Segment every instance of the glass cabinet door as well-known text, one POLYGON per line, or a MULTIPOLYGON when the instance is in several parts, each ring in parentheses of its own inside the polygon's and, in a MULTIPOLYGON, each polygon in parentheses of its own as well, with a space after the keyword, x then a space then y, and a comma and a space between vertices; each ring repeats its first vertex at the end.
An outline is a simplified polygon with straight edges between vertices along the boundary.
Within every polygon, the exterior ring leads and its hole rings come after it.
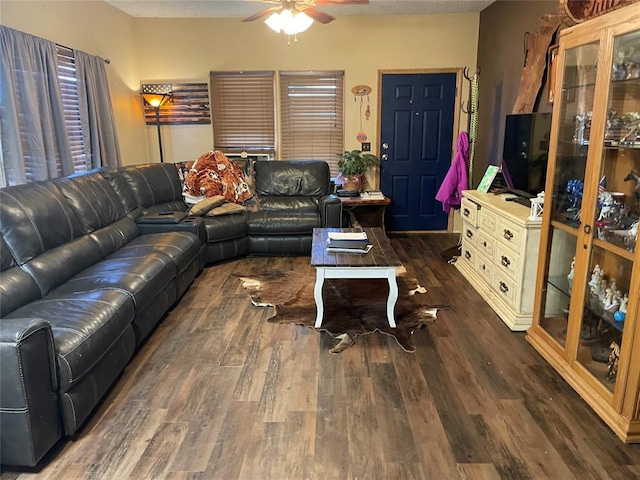
POLYGON ((581 338, 577 359, 593 376, 613 392, 617 373, 617 362, 621 351, 637 238, 640 204, 640 31, 615 37, 607 103, 606 120, 598 180, 598 188, 591 188, 595 213, 593 218, 584 220, 585 224, 592 225, 593 240, 589 255, 588 284, 584 294, 584 313, 582 317, 581 338))
POLYGON ((566 50, 562 70, 562 85, 560 97, 555 100, 560 102, 560 108, 555 110, 559 116, 555 149, 552 191, 546 192, 545 209, 549 211, 551 216, 549 235, 549 245, 545 257, 547 277, 543 292, 540 325, 561 347, 566 347, 566 341, 570 299, 573 289, 575 256, 582 211, 582 202, 588 153, 590 146, 591 121, 594 101, 599 43, 595 42, 566 50))

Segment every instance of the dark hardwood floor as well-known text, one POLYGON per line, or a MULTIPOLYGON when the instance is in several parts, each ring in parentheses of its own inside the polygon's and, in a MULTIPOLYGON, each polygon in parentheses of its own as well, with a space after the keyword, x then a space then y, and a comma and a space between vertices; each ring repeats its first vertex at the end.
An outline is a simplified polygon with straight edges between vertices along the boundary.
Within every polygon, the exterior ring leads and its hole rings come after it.
POLYGON ((527 343, 523 333, 512 333, 439 251, 456 243, 457 235, 433 234, 392 238, 392 244, 409 272, 427 288, 428 303, 452 305, 450 311, 440 312, 435 324, 414 334, 417 352, 405 353, 392 338, 377 333, 357 338, 356 344, 337 356, 327 353, 334 342, 328 335, 298 326, 267 324, 268 309, 253 307, 234 273, 256 273, 266 268, 310 270, 309 258, 246 258, 205 269, 175 309, 166 318, 138 352, 104 402, 73 441, 65 441, 38 474, 3 470, 2 479, 295 479, 578 479, 640 479, 640 445, 624 445, 527 343))

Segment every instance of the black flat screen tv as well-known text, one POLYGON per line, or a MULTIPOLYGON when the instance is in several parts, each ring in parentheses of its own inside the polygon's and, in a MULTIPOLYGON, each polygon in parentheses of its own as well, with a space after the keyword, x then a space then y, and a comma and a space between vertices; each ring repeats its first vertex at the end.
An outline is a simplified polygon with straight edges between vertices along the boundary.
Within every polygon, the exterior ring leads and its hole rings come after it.
POLYGON ((545 184, 551 126, 551 113, 533 113, 529 114, 512 114, 506 116, 504 144, 502 166, 506 176, 512 183, 511 188, 517 191, 525 192, 531 196, 535 196, 545 189, 545 184))

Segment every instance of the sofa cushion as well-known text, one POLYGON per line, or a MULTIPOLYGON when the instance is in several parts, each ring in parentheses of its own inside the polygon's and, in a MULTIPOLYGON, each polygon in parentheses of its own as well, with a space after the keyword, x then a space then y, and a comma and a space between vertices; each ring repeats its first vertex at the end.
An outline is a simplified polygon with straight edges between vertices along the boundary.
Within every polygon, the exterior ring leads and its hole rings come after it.
POLYGON ((225 202, 224 196, 220 195, 214 195, 214 196, 206 198, 192 206, 190 208, 187 215, 194 216, 201 216, 207 213, 212 209, 221 205, 225 202))
POLYGON ((33 300, 41 298, 41 292, 35 280, 26 272, 17 265, 4 241, 4 239, 0 234, 0 261, 1 265, 0 284, 0 318, 5 316, 17 308, 33 300))
POLYGON ((261 197, 268 196, 289 196, 320 197, 328 194, 330 186, 330 175, 328 163, 322 161, 263 161, 254 163, 255 177, 255 193, 261 197))
POLYGON ((165 255, 175 264, 178 274, 182 273, 199 255, 202 247, 199 237, 187 232, 168 232, 143 235, 135 239, 116 252, 111 258, 142 257, 150 252, 153 252, 165 255))
POLYGON ((41 297, 45 296, 52 290, 65 282, 85 269, 90 267, 103 258, 99 245, 88 236, 83 236, 44 252, 20 267, 32 276, 41 290, 41 297))
POLYGON ((238 204, 232 203, 226 203, 212 209, 206 213, 206 216, 214 217, 217 216, 229 215, 241 213, 247 210, 244 206, 238 204))
POLYGON ((291 235, 312 234, 314 228, 320 227, 320 217, 319 212, 284 210, 278 211, 262 211, 250 214, 249 221, 249 235, 276 235, 280 236, 291 235))
POLYGON ((60 391, 64 392, 81 379, 102 357, 118 339, 134 318, 134 306, 132 300, 126 293, 111 289, 71 293, 64 295, 52 295, 30 303, 12 312, 7 318, 38 317, 49 320, 53 332, 56 358, 58 364, 60 391))
POLYGON ((128 217, 125 217, 108 226, 91 233, 89 237, 97 244, 103 259, 109 255, 142 234, 135 221, 128 217))
POLYGON ((83 233, 88 234, 112 224, 125 216, 125 209, 116 192, 106 178, 98 171, 94 170, 90 172, 61 178, 53 181, 63 194, 79 220, 83 233))
POLYGON ((215 217, 204 216, 204 223, 207 235, 207 242, 210 244, 235 239, 241 237, 246 236, 248 232, 248 218, 250 216, 246 213, 242 213, 235 215, 215 217))
POLYGON ((177 268, 169 256, 151 251, 141 252, 140 256, 131 256, 121 255, 117 250, 114 254, 84 270, 63 284, 51 293, 56 296, 98 289, 110 288, 123 291, 130 295, 134 301, 136 312, 142 311, 149 303, 177 274, 177 268))
POLYGON ((51 181, 44 181, 2 188, 0 192, 0 232, 17 263, 21 265, 43 253, 56 247, 71 241, 82 234, 80 223, 60 190, 51 181))
POLYGON ((116 193, 126 212, 128 214, 139 208, 137 201, 125 179, 117 169, 112 167, 103 167, 105 168, 98 169, 109 183, 116 193))
POLYGON ((314 197, 292 196, 265 196, 260 198, 260 211, 265 210, 280 210, 289 209, 298 211, 303 210, 315 212, 319 211, 318 202, 314 197))
POLYGON ((175 165, 167 163, 155 163, 149 164, 121 167, 119 170, 126 181, 137 202, 141 207, 146 208, 166 202, 177 201, 182 201, 181 188, 182 188, 178 173, 175 165))

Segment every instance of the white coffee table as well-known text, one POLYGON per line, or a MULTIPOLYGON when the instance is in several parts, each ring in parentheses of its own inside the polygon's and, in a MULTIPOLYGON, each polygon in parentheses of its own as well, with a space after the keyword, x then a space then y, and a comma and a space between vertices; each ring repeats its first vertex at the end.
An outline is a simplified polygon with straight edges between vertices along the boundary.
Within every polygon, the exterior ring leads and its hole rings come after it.
POLYGON ((394 308, 398 297, 398 290, 396 278, 397 269, 401 264, 388 239, 381 228, 368 228, 364 229, 373 248, 366 254, 350 253, 333 253, 327 252, 327 241, 329 232, 339 232, 362 231, 358 229, 314 228, 313 235, 311 266, 316 267, 316 281, 314 291, 314 297, 317 307, 317 312, 315 328, 319 328, 322 324, 324 309, 322 290, 325 279, 359 279, 386 278, 389 285, 389 292, 387 300, 387 317, 390 327, 395 328, 394 308))

